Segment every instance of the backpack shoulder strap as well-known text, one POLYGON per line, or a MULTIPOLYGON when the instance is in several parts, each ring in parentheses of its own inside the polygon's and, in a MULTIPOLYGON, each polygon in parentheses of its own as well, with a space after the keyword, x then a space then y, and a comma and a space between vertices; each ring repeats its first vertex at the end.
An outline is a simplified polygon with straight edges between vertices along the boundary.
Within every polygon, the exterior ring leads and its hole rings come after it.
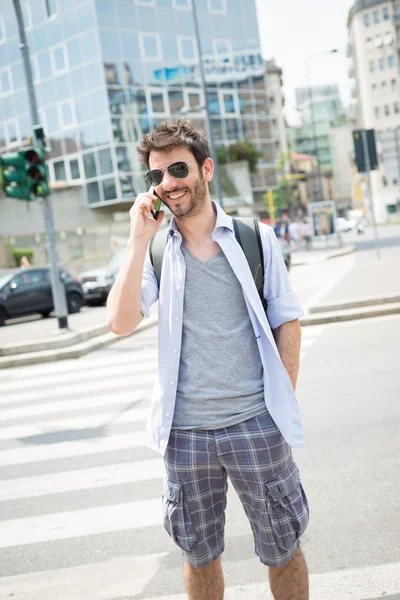
POLYGON ((161 275, 163 258, 165 249, 167 244, 169 228, 167 227, 157 232, 150 240, 149 253, 151 263, 154 269, 154 271, 159 287, 160 285, 161 275))
POLYGON ((263 291, 264 285, 264 257, 258 221, 250 217, 235 217, 233 221, 235 236, 245 255, 255 282, 261 301, 265 310, 267 307, 267 301, 265 300, 263 291))

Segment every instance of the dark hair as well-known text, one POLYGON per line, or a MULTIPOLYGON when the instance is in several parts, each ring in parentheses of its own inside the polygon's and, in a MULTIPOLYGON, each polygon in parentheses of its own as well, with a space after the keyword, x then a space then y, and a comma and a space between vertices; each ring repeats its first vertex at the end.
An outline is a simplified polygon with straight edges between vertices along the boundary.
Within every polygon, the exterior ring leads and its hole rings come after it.
POLYGON ((158 124, 155 130, 148 133, 142 140, 137 148, 141 161, 149 168, 149 156, 152 151, 161 151, 168 152, 180 147, 184 147, 191 151, 199 167, 203 166, 204 162, 210 155, 210 149, 209 142, 201 131, 194 128, 192 124, 186 120, 179 120, 174 123, 162 122, 158 124))

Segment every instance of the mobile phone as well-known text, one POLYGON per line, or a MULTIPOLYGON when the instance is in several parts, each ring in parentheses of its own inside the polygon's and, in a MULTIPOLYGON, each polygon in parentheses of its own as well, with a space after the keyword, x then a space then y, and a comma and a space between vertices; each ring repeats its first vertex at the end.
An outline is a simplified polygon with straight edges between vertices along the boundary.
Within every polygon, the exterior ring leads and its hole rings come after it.
POLYGON ((151 212, 153 216, 154 219, 157 220, 160 208, 161 208, 161 202, 162 200, 155 190, 153 186, 151 186, 148 192, 156 196, 157 200, 154 202, 154 206, 155 210, 154 211, 152 210, 151 212))

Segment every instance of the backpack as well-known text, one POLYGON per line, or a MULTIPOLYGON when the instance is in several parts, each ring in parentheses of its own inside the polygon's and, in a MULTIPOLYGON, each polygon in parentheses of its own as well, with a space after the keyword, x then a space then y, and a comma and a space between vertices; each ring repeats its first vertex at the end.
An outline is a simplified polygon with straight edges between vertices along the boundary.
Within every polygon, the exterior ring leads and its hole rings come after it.
MULTIPOLYGON (((240 245, 247 259, 261 301, 265 311, 267 308, 267 302, 264 298, 263 292, 264 282, 264 264, 262 244, 260 234, 258 221, 250 217, 241 217, 237 218, 233 218, 234 231, 236 239, 240 245)), ((150 260, 159 286, 160 284, 163 257, 168 237, 169 228, 166 227, 153 236, 150 242, 149 251, 150 260)))

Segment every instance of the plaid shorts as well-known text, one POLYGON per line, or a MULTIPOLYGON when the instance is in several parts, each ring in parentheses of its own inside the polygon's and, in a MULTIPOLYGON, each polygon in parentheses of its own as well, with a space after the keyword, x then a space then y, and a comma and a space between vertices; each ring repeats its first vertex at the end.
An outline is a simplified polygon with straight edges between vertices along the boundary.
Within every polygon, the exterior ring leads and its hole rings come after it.
POLYGON ((300 543, 300 538, 308 524, 309 515, 308 504, 290 448, 269 414, 264 413, 239 424, 211 431, 195 430, 172 430, 165 456, 166 479, 163 498, 164 526, 171 537, 181 549, 185 560, 192 566, 202 567, 217 559, 224 551, 224 534, 226 499, 229 477, 243 505, 254 535, 255 551, 263 564, 273 567, 283 566, 292 558, 300 543))

